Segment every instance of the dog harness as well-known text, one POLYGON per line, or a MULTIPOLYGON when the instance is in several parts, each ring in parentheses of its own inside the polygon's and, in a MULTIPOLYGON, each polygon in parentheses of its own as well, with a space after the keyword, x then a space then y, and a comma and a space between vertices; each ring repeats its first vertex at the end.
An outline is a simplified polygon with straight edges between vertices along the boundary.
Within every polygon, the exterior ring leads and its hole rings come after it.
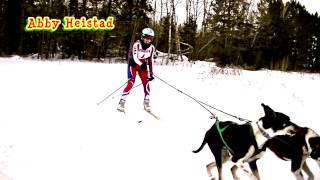
MULTIPOLYGON (((225 140, 224 141, 223 135, 224 131, 228 128, 230 124, 223 128, 220 127, 219 122, 220 122, 216 116, 216 120, 215 125, 219 134, 220 137, 223 143, 232 155, 233 153, 234 155, 234 151, 230 148, 225 140)), ((251 126, 250 131, 251 138, 252 137, 254 137, 253 130, 251 126)), ((260 149, 259 148, 256 142, 256 141, 252 141, 255 142, 253 145, 256 149, 260 149)), ((263 131, 266 135, 270 137, 267 133, 263 131)), ((258 126, 261 131, 263 129, 260 129, 260 126, 258 126)))
POLYGON ((234 151, 230 148, 226 142, 223 137, 223 133, 225 130, 229 125, 225 126, 227 127, 221 128, 220 129, 218 117, 216 117, 216 120, 215 125, 218 131, 220 137, 222 141, 227 148, 231 154, 234 154, 234 151))

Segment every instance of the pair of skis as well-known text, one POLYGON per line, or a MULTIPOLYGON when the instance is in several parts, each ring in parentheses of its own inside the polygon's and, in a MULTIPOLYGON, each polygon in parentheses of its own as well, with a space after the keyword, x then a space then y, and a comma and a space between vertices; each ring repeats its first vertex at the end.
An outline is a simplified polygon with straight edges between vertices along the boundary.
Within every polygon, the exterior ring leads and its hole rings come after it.
MULTIPOLYGON (((150 110, 143 109, 144 111, 157 120, 160 120, 160 117, 155 114, 150 110)), ((122 113, 126 114, 125 110, 123 109, 121 109, 117 108, 118 111, 122 113)), ((138 121, 138 123, 142 122, 143 121, 138 121)))
POLYGON ((150 111, 147 110, 143 110, 146 112, 155 118, 155 119, 160 120, 160 117, 155 114, 151 111, 149 110, 150 111))

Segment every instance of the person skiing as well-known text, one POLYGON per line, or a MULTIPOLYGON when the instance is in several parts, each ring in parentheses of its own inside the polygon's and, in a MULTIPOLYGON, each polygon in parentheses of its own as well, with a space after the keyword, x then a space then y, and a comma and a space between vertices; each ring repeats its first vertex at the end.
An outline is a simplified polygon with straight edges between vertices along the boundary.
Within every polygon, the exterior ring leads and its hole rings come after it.
POLYGON ((130 92, 135 82, 136 74, 138 73, 143 85, 144 91, 144 99, 143 104, 146 111, 150 112, 150 101, 149 97, 150 93, 150 86, 149 81, 152 81, 154 79, 153 74, 152 61, 153 63, 153 55, 155 51, 155 47, 151 44, 154 38, 155 32, 150 28, 143 28, 142 33, 140 40, 138 40, 133 44, 132 49, 129 53, 128 62, 128 70, 127 68, 128 81, 126 86, 124 89, 117 108, 118 111, 124 112, 124 107, 126 99, 130 92))

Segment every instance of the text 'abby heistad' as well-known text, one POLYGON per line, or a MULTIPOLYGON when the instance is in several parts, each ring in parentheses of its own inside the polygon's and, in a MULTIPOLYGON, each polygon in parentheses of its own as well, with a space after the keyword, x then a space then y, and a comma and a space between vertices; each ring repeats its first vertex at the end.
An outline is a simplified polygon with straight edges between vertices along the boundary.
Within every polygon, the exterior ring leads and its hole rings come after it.
POLYGON ((28 17, 27 21, 27 25, 25 26, 25 30, 28 31, 48 31, 52 32, 56 31, 61 24, 62 22, 62 30, 68 31, 77 30, 86 30, 90 31, 103 30, 110 30, 114 29, 115 25, 114 24, 114 19, 113 17, 109 17, 106 19, 99 19, 95 16, 91 18, 87 19, 86 17, 82 17, 79 19, 74 18, 76 17, 64 17, 62 21, 59 19, 52 19, 46 16, 47 17, 41 17, 37 16, 39 17, 28 17))

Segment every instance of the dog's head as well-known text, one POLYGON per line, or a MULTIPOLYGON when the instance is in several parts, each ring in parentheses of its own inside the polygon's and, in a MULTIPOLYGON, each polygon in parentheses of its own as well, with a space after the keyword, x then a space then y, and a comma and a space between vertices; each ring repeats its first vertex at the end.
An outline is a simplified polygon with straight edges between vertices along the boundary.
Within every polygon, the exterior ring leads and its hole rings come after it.
POLYGON ((278 135, 292 135, 299 130, 299 127, 295 124, 291 122, 289 117, 286 115, 280 112, 276 112, 273 110, 268 106, 262 103, 263 104, 261 104, 264 110, 265 114, 265 116, 261 118, 260 119, 262 126, 262 127, 266 133, 267 132, 271 137, 278 135))
POLYGON ((319 164, 320 162, 320 138, 319 136, 317 137, 313 137, 309 139, 310 146, 312 151, 311 152, 310 154, 311 158, 312 158, 318 161, 319 164))

